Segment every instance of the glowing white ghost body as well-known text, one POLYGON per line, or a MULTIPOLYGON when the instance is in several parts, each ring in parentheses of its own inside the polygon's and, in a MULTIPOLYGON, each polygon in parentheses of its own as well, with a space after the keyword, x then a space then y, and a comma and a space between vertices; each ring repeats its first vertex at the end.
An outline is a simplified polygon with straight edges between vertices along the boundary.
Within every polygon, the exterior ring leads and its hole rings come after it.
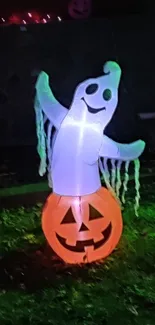
MULTIPOLYGON (((130 144, 119 144, 109 138, 103 134, 105 128, 110 121, 116 109, 118 101, 118 89, 121 76, 121 69, 117 63, 108 61, 104 66, 104 75, 98 78, 86 80, 78 86, 75 92, 71 106, 69 110, 58 103, 53 94, 49 86, 48 75, 43 71, 39 76, 36 85, 36 102, 35 106, 36 112, 40 110, 40 115, 42 110, 51 123, 56 129, 55 137, 53 141, 52 148, 49 152, 50 169, 49 172, 52 177, 53 191, 59 195, 74 196, 78 196, 87 195, 95 192, 100 188, 101 184, 98 165, 100 157, 104 157, 126 161, 133 160, 139 157, 142 153, 146 144, 140 140, 130 144)), ((42 149, 43 138, 38 149, 41 157, 43 160, 42 149)), ((38 138, 41 138, 41 128, 38 127, 38 138)), ((51 149, 50 138, 50 133, 49 131, 48 146, 51 149)), ((46 171, 44 167, 44 171, 39 173, 42 174, 46 171)))

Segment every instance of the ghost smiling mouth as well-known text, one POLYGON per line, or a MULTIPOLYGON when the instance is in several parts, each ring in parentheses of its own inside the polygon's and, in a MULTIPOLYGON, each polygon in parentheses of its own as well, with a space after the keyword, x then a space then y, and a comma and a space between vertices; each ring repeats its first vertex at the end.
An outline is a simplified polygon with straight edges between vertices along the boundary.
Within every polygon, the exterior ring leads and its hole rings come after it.
POLYGON ((84 102, 86 105, 89 112, 90 113, 95 114, 103 110, 106 110, 106 108, 104 107, 98 109, 90 107, 87 103, 84 98, 81 98, 84 102))

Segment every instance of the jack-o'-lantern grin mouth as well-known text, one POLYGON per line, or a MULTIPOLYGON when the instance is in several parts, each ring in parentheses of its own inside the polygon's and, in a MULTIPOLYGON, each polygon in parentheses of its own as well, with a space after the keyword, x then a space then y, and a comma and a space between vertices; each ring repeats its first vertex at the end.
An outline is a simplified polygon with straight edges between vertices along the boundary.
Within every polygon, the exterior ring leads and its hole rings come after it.
POLYGON ((68 245, 66 242, 66 239, 62 237, 56 233, 56 236, 61 245, 65 248, 70 251, 82 253, 83 252, 85 252, 85 248, 92 246, 94 247, 94 250, 98 249, 104 245, 108 240, 110 237, 112 230, 112 226, 111 222, 110 222, 106 229, 102 232, 103 237, 104 238, 96 242, 92 239, 81 241, 77 241, 75 246, 68 245))

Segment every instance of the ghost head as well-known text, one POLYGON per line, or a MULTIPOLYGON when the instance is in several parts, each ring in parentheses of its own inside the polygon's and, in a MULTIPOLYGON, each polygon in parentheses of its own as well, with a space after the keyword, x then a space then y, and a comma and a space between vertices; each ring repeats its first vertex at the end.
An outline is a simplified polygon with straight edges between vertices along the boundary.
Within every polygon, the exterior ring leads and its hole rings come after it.
POLYGON ((100 77, 86 80, 79 85, 76 90, 71 108, 71 112, 73 109, 80 111, 81 110, 87 112, 87 120, 96 122, 100 122, 103 128, 109 123, 114 113, 117 106, 118 100, 118 89, 120 81, 121 75, 121 70, 118 64, 112 61, 108 61, 103 68, 104 75, 100 77))

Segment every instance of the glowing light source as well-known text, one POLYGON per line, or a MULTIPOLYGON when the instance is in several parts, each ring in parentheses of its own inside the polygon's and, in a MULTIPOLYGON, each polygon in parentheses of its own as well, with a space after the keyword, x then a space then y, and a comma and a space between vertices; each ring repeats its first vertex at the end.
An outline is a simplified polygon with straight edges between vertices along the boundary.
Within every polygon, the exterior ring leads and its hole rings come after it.
POLYGON ((49 165, 48 169, 49 173, 49 185, 53 187, 53 192, 47 201, 44 210, 42 218, 43 231, 49 243, 56 252, 66 261, 70 263, 82 263, 91 262, 101 258, 105 258, 115 247, 120 239, 122 228, 122 224, 119 195, 122 183, 120 175, 121 166, 123 161, 125 162, 125 179, 123 183, 123 196, 122 201, 125 202, 125 193, 127 189, 129 161, 134 161, 135 167, 135 178, 136 198, 135 211, 136 215, 139 205, 139 170, 140 166, 138 158, 144 150, 145 144, 143 141, 139 140, 129 144, 124 144, 118 143, 107 137, 104 133, 105 128, 112 118, 118 103, 118 91, 121 75, 121 70, 118 63, 109 61, 103 66, 104 75, 97 78, 92 78, 83 82, 76 87, 75 93, 69 110, 60 104, 54 96, 49 85, 49 77, 45 72, 41 72, 36 83, 36 95, 35 106, 37 127, 38 145, 38 150, 41 160, 39 172, 42 177, 46 171, 46 144, 47 144, 49 165), (92 227, 91 220, 93 222, 90 211, 90 207, 94 208, 98 219, 102 220, 101 223, 96 221, 92 227), (101 183, 99 169, 102 173, 109 192, 101 187, 101 183), (49 119, 49 124, 47 132, 47 143, 45 136, 44 121, 49 119), (112 169, 112 178, 108 169, 107 159, 111 159, 112 169), (56 131, 51 145, 51 131, 54 125, 56 131), (71 218, 66 226, 66 214, 68 218, 68 211, 71 218), (75 204, 75 199, 79 201, 79 205, 75 204), (106 237, 106 242, 101 240, 106 237))
MULTIPOLYGON (((6 20, 5 17, 0 17, 0 25, 4 25, 4 23, 8 25, 11 24, 13 24, 20 25, 24 23, 25 24, 23 21, 25 21, 27 25, 28 24, 40 23, 40 24, 49 22, 53 20, 58 19, 57 17, 55 18, 48 13, 49 14, 46 14, 44 18, 42 18, 42 14, 39 13, 35 11, 33 12, 29 12, 23 13, 25 12, 18 14, 13 14, 9 17, 6 20)), ((59 18, 61 19, 60 16, 59 18)))
POLYGON ((108 190, 104 188, 102 188, 95 193, 88 196, 78 197, 68 197, 51 194, 43 211, 42 222, 42 227, 45 235, 51 247, 65 262, 74 264, 77 263, 89 263, 106 257, 111 253, 118 243, 122 233, 122 220, 120 208, 118 204, 113 198, 108 190))
POLYGON ((57 17, 60 22, 62 20, 60 16, 57 17))

